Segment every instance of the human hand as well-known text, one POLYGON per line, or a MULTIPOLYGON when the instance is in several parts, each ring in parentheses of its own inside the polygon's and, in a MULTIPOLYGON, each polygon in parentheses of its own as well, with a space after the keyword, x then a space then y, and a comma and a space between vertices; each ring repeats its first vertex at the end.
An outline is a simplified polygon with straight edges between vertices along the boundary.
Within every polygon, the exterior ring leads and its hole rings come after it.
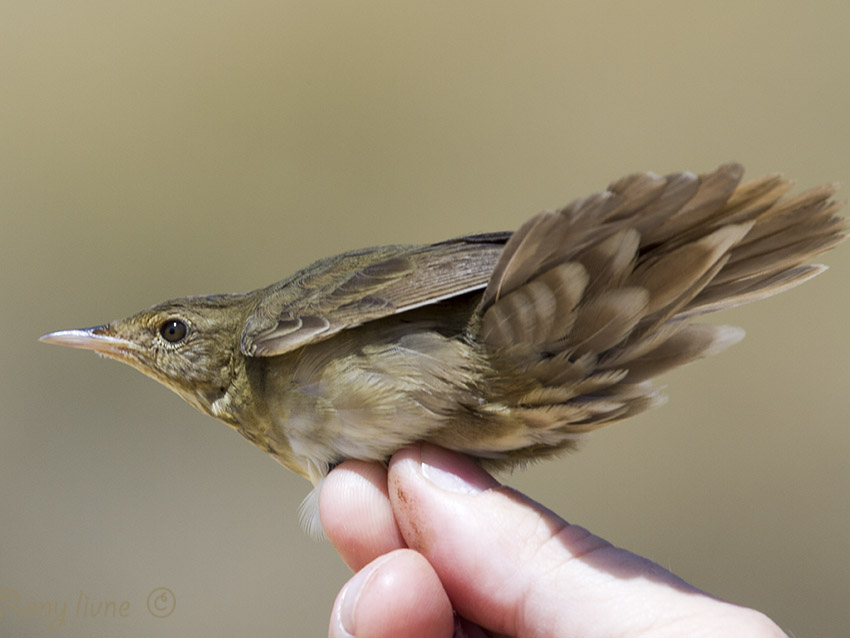
POLYGON ((624 637, 699 636, 783 637, 784 633, 763 614, 710 597, 649 560, 616 547, 563 519, 520 493, 503 486, 467 457, 427 444, 405 448, 393 456, 388 469, 377 463, 347 461, 327 476, 320 497, 320 515, 326 533, 347 564, 357 572, 340 591, 333 608, 329 631, 331 638, 395 636, 420 637, 481 636, 620 636, 624 637))

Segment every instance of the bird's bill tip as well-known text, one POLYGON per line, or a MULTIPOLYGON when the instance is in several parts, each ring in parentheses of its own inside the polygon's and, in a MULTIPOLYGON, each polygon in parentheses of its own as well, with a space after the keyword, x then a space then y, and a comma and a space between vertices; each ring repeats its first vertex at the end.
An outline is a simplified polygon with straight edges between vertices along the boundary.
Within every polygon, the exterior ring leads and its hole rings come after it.
POLYGON ((109 334, 106 326, 97 326, 92 328, 64 330, 49 333, 41 336, 38 341, 52 344, 91 350, 107 354, 125 351, 133 345, 129 342, 109 334))

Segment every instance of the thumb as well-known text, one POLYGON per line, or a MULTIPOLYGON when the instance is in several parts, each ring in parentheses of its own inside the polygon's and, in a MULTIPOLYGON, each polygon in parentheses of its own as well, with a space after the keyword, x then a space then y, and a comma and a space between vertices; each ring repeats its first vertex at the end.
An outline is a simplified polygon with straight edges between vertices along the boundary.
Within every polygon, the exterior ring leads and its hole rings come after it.
POLYGON ((682 629, 681 620, 710 614, 719 622, 727 615, 739 631, 743 609, 711 598, 649 560, 615 547, 579 526, 571 525, 539 504, 497 482, 470 459, 427 443, 403 450, 393 457, 389 470, 389 495, 401 531, 408 546, 422 553, 433 566, 458 614, 492 631, 513 636, 584 636, 639 635, 660 630, 682 629))

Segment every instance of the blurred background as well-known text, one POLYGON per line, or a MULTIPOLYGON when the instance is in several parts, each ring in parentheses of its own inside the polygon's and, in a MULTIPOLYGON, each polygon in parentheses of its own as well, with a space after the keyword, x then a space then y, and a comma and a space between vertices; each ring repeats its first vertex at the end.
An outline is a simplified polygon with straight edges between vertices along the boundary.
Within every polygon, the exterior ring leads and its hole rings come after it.
MULTIPOLYGON (((850 179, 850 4, 777 2, 653 3, 563 2, 220 1, 78 2, 6 0, 0 5, 0 280, 4 342, 0 376, 0 635, 45 636, 51 619, 12 612, 10 600, 67 603, 65 636, 309 636, 325 634, 332 601, 349 574, 328 543, 312 541, 299 529, 295 510, 310 486, 234 433, 127 366, 36 342, 45 331, 101 324, 173 296, 249 290, 272 282, 315 259, 368 244, 429 242, 471 232, 512 229, 540 209, 558 207, 632 171, 706 171, 731 158, 745 163, 750 177, 781 170, 803 186, 850 179), (92 604, 126 602, 124 617, 92 617, 92 604)), ((579 453, 505 478, 575 523, 653 560, 714 595, 760 609, 796 636, 843 636, 850 625, 850 427, 849 246, 823 258, 832 270, 802 288, 715 319, 747 328, 748 338, 728 352, 666 377, 669 405, 595 434, 579 453)))

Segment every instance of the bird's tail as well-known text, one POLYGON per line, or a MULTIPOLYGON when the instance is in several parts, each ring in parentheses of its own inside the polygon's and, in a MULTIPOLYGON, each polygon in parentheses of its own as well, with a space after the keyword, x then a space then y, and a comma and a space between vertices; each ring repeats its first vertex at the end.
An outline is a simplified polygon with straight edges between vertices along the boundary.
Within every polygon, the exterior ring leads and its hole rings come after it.
MULTIPOLYGON (((632 175, 611 185, 606 191, 573 202, 557 212, 542 212, 520 227, 506 243, 482 299, 470 331, 493 355, 497 372, 512 379, 503 386, 513 390, 481 409, 505 412, 523 423, 524 452, 531 458, 550 448, 569 447, 576 435, 645 410, 661 399, 649 380, 656 375, 724 349, 744 336, 739 328, 689 322, 695 316, 754 301, 787 290, 822 272, 826 267, 803 263, 848 238, 848 221, 834 215, 840 204, 831 199, 836 187, 823 186, 794 197, 784 197, 792 184, 775 174, 739 186, 743 167, 729 163, 706 175, 679 173, 662 177, 649 173, 632 175), (518 387, 516 378, 529 380, 518 387)), ((497 457, 499 444, 494 440, 492 454, 497 457)))

